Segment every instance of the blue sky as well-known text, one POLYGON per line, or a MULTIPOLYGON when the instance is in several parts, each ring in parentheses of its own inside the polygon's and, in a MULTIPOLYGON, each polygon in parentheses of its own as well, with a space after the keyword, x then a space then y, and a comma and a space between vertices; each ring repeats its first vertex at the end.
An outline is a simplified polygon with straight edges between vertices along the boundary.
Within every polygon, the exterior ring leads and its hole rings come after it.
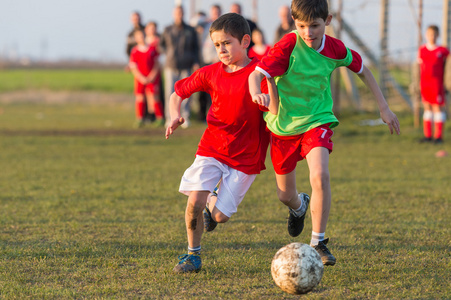
MULTIPOLYGON (((0 4, 0 56, 11 57, 15 55, 52 60, 75 58, 108 61, 125 62, 125 38, 130 28, 129 16, 132 11, 138 10, 142 13, 144 21, 156 20, 161 30, 171 23, 171 12, 175 1, 165 0, 130 0, 126 1, 84 0, 69 1, 65 0, 2 0, 0 4)), ((395 57, 414 56, 417 40, 417 33, 412 12, 408 7, 409 0, 391 0, 389 45, 391 54, 395 57)), ((353 24, 355 30, 372 49, 378 50, 380 0, 345 0, 344 5, 344 17, 353 24)), ((258 18, 267 40, 272 41, 274 31, 278 23, 278 9, 281 5, 290 3, 290 1, 278 0, 259 0, 258 18)), ((441 0, 427 0, 424 5, 424 26, 434 23, 442 26, 441 0)), ((218 3, 222 6, 223 12, 227 12, 231 3, 237 1, 218 1, 196 0, 197 10, 203 10, 207 12, 210 5, 218 3)), ((244 15, 250 19, 252 13, 252 0, 242 0, 244 15)), ((187 21, 190 14, 189 1, 183 0, 186 9, 187 21)), ((352 44, 344 35, 343 40, 352 48, 352 44)), ((332 6, 338 1, 331 0, 332 6)), ((415 6, 419 0, 413 0, 415 6)))

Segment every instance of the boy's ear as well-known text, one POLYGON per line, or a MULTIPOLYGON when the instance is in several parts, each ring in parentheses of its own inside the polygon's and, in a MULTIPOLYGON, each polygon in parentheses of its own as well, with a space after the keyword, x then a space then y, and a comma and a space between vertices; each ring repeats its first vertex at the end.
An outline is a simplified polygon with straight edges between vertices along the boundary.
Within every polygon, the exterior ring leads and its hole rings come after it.
POLYGON ((250 35, 246 34, 245 34, 242 39, 241 44, 246 48, 248 48, 250 44, 251 39, 250 35))
POLYGON ((330 25, 331 22, 333 17, 332 14, 329 14, 326 19, 325 24, 326 26, 330 25))

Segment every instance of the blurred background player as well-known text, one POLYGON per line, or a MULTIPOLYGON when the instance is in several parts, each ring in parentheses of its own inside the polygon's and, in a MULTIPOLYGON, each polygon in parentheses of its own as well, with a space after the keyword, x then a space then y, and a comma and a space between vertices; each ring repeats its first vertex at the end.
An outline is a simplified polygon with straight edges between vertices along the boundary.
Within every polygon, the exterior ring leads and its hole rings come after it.
POLYGON ((446 60, 449 54, 449 50, 447 48, 437 45, 437 39, 439 35, 439 27, 432 25, 426 29, 426 44, 420 47, 418 53, 418 59, 420 67, 420 88, 424 110, 423 117, 423 131, 424 137, 419 142, 433 142, 438 144, 443 143, 443 131, 446 118, 446 99, 444 83, 444 72, 446 60), (434 134, 432 134, 432 125, 434 122, 434 134))
POLYGON ((285 5, 280 7, 279 12, 280 23, 276 30, 273 44, 277 43, 284 35, 296 29, 294 23, 294 21, 291 16, 291 11, 289 6, 285 5))
MULTIPOLYGON (((160 46, 163 52, 166 56, 164 67, 165 104, 164 106, 166 122, 170 121, 169 109, 169 100, 170 96, 174 91, 174 86, 175 82, 191 75, 191 72, 198 69, 200 65, 199 52, 199 43, 196 30, 184 22, 184 11, 182 6, 176 6, 173 10, 173 24, 165 28, 160 41, 160 46)), ((182 103, 181 112, 185 122, 181 128, 187 128, 190 123, 190 99, 182 103)))
POLYGON ((257 26, 252 33, 252 40, 255 44, 250 48, 249 49, 248 56, 251 58, 255 57, 259 60, 260 60, 270 52, 268 51, 272 48, 271 47, 265 43, 265 39, 262 31, 261 31, 257 26))
MULTIPOLYGON (((149 83, 153 85, 159 84, 153 87, 153 99, 150 99, 150 101, 154 103, 153 108, 154 113, 152 113, 152 109, 148 109, 147 112, 148 112, 147 117, 151 122, 158 121, 153 125, 160 126, 161 120, 159 119, 164 119, 164 110, 163 103, 161 99, 163 99, 162 90, 163 92, 163 83, 161 79, 161 72, 160 55, 161 51, 160 46, 160 35, 158 32, 158 24, 153 21, 149 21, 144 29, 145 38, 146 44, 150 47, 154 47, 158 55, 155 59, 158 60, 158 76, 156 81, 149 83), (154 111, 161 111, 161 115, 156 116, 154 111)), ((149 98, 145 103, 149 104, 149 98)))
MULTIPOLYGON (((155 115, 155 126, 164 126, 163 109, 159 96, 160 78, 160 74, 157 49, 155 45, 146 45, 143 31, 137 30, 136 29, 134 36, 137 45, 131 49, 129 67, 134 77, 135 93, 135 112, 136 116, 135 127, 139 128, 144 126, 144 119, 146 115, 146 107, 150 115, 155 115)), ((153 25, 148 26, 153 28, 153 25)))
POLYGON ((129 32, 127 36, 126 45, 126 51, 127 57, 130 57, 131 52, 132 48, 136 46, 137 44, 134 37, 134 34, 136 30, 144 31, 144 26, 141 21, 141 14, 137 11, 133 11, 130 17, 130 20, 132 24, 132 28, 129 32))
POLYGON ((145 43, 151 47, 153 47, 157 50, 158 54, 160 53, 159 49, 160 37, 157 31, 158 27, 156 22, 151 21, 146 24, 144 31, 145 33, 145 43))
MULTIPOLYGON (((209 30, 211 25, 215 20, 221 16, 222 12, 221 5, 215 4, 210 7, 209 16, 202 25, 201 46, 201 66, 206 66, 218 62, 219 60, 215 47, 211 39, 209 34, 209 30)), ((211 98, 209 94, 202 91, 198 93, 199 111, 198 119, 203 122, 207 121, 206 120, 207 112, 211 104, 211 98)))
MULTIPOLYGON (((236 2, 230 6, 230 12, 232 13, 236 13, 242 15, 242 9, 241 4, 240 4, 236 2)), ((246 18, 246 22, 247 21, 250 28, 251 34, 256 27, 257 29, 257 24, 251 20, 246 18)), ((249 47, 249 48, 253 46, 254 44, 252 40, 251 41, 249 47)))

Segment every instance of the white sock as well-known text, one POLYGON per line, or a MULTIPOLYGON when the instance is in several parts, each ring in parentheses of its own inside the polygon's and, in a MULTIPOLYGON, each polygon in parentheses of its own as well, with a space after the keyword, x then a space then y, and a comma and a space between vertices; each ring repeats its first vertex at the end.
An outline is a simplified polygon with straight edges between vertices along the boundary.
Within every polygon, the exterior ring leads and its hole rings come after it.
POLYGON ((299 208, 294 210, 292 210, 297 217, 301 216, 305 213, 307 209, 307 205, 306 201, 304 201, 302 196, 299 193, 298 197, 301 201, 301 204, 299 208))
POLYGON ((201 246, 197 246, 199 247, 192 247, 194 248, 188 247, 188 253, 191 254, 200 254, 201 250, 201 246))
POLYGON ((321 233, 319 233, 312 231, 312 235, 310 245, 313 246, 317 246, 319 242, 324 240, 325 234, 325 232, 321 233))

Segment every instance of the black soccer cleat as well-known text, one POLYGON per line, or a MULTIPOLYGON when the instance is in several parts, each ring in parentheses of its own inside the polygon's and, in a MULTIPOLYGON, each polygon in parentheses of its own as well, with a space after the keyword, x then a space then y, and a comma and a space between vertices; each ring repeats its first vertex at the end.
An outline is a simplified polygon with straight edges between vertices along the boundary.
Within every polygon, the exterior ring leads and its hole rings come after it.
POLYGON ((293 237, 296 237, 303 231, 304 225, 305 216, 308 209, 310 198, 307 194, 303 193, 300 193, 299 196, 302 197, 303 201, 305 201, 306 205, 304 214, 301 216, 296 216, 293 209, 289 208, 289 216, 287 224, 288 229, 288 233, 293 237))
POLYGON ((422 138, 418 141, 420 144, 425 143, 429 143, 433 142, 432 138, 422 137, 424 138, 422 138))
POLYGON ((433 143, 436 144, 443 144, 443 139, 442 138, 438 138, 434 140, 433 143))
POLYGON ((323 265, 335 265, 336 261, 336 259, 331 253, 327 247, 326 244, 328 243, 329 239, 330 238, 328 238, 324 240, 319 242, 318 245, 312 247, 318 252, 318 253, 320 256, 323 263, 323 265))

